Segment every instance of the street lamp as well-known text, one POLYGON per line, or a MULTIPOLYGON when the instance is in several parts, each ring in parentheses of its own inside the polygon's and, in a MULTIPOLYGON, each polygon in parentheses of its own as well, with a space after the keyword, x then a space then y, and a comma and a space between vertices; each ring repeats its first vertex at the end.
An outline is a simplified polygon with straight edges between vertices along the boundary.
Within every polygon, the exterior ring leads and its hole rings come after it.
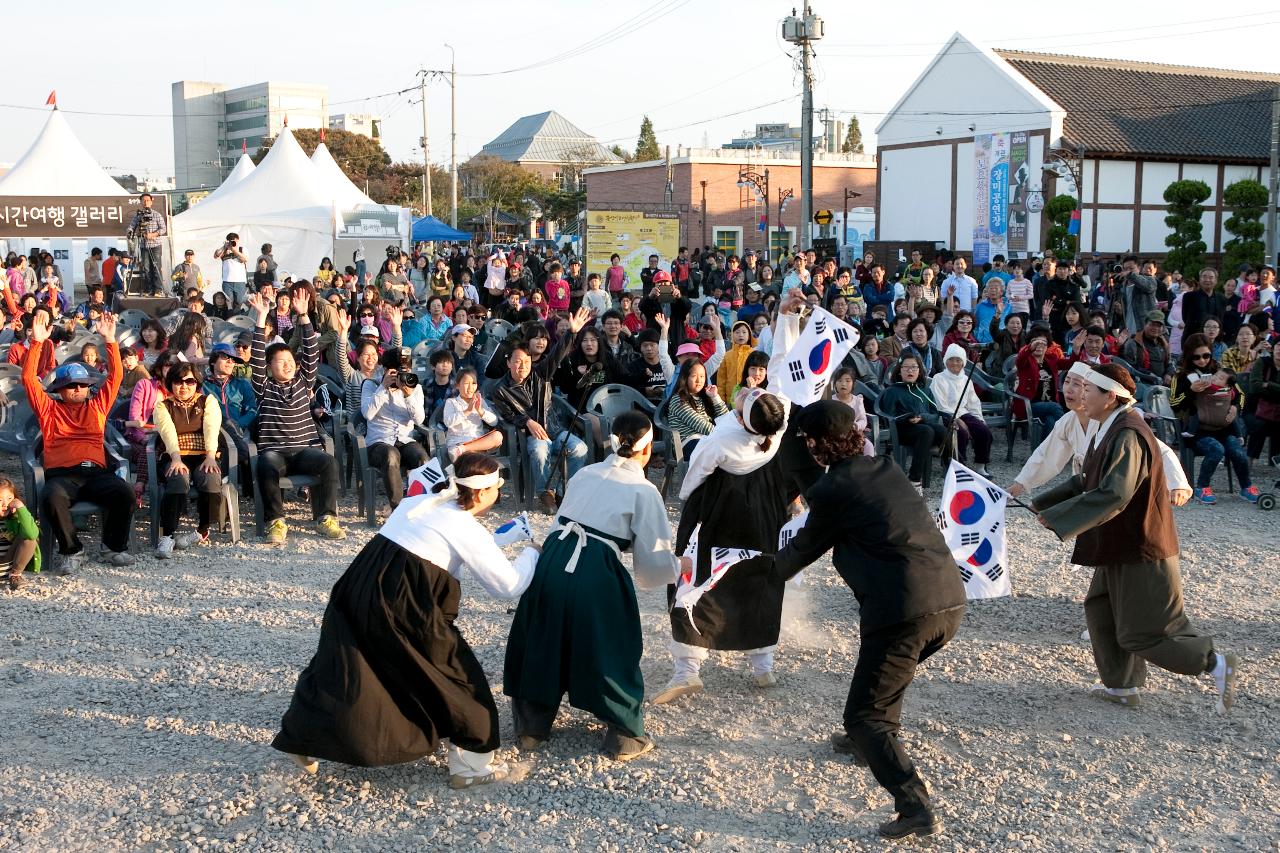
POLYGON ((769 214, 769 172, 767 167, 761 175, 744 166, 740 168, 737 184, 738 188, 752 187, 758 200, 763 200, 764 208, 765 235, 764 240, 764 259, 767 265, 770 259, 770 251, 768 230, 769 214))
MULTIPOLYGON (((778 188, 778 207, 777 230, 782 231, 782 215, 790 199, 794 198, 794 191, 792 187, 785 190, 778 188)), ((781 251, 786 252, 785 246, 781 251)), ((799 229, 796 236, 799 237, 799 229)))
POLYGON ((842 232, 840 239, 839 244, 842 248, 846 243, 848 228, 847 221, 849 202, 851 199, 855 199, 861 196, 861 193, 845 188, 843 192, 843 201, 842 222, 841 226, 842 232))

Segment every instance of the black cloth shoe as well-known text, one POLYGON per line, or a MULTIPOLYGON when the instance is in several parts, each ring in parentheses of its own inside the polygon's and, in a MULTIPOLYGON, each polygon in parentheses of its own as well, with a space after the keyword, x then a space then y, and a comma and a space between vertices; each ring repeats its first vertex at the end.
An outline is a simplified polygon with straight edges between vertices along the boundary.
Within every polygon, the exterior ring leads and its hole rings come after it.
POLYGON ((830 742, 834 752, 841 755, 847 755, 851 757, 855 765, 866 768, 867 763, 854 741, 844 731, 833 733, 830 737, 830 742))
POLYGON ((895 819, 881 824, 878 828, 880 836, 890 839, 901 839, 914 835, 923 837, 937 834, 943 831, 942 822, 928 808, 910 816, 900 816, 895 819))

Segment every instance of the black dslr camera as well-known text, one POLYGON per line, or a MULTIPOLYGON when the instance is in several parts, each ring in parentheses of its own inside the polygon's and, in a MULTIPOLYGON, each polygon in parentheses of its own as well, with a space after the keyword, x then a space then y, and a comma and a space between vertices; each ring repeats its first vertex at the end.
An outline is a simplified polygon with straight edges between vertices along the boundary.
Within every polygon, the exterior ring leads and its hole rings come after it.
POLYGON ((397 374, 397 384, 408 389, 413 389, 419 385, 419 378, 412 368, 412 350, 407 347, 400 347, 386 350, 382 357, 383 370, 395 370, 397 374))

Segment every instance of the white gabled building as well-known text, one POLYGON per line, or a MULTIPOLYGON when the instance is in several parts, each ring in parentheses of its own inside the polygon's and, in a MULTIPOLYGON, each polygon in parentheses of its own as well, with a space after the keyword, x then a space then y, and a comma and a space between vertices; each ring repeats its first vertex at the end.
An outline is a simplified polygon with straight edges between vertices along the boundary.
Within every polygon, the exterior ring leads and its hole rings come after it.
POLYGON ((932 240, 967 254, 973 250, 978 191, 975 185, 975 136, 1025 132, 1027 156, 1020 184, 1011 178, 1010 212, 1029 199, 1024 248, 1011 248, 1006 254, 1022 256, 1040 251, 1047 223, 1037 204, 1063 192, 1081 201, 1081 252, 1165 254, 1164 189, 1176 179, 1203 179, 1213 191, 1206 203, 1204 236, 1210 253, 1218 253, 1229 236, 1222 223, 1232 214, 1221 203, 1223 189, 1240 178, 1266 179, 1271 100, 1280 75, 982 48, 956 33, 877 127, 877 235, 881 241, 932 240), (1066 163, 1057 175, 1043 169, 1046 160, 1066 163), (1083 172, 1080 191, 1074 186, 1073 171, 1083 172))

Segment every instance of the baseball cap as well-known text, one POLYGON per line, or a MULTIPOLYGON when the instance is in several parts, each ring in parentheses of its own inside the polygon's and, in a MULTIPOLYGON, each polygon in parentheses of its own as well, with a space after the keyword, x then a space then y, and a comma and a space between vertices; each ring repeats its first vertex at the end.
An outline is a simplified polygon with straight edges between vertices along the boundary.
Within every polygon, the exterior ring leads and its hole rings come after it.
POLYGON ((468 333, 474 334, 475 330, 473 327, 468 324, 456 324, 450 329, 450 334, 455 336, 459 334, 468 333))
POLYGON ((55 370, 53 379, 47 390, 50 393, 57 392, 71 385, 92 385, 93 383, 87 368, 81 362, 69 362, 60 366, 55 370))
POLYGON ((242 333, 237 337, 236 346, 252 346, 253 334, 247 331, 242 333))
POLYGON ((214 345, 210 352, 209 357, 210 362, 221 356, 226 357, 238 363, 242 364, 243 360, 238 357, 233 346, 226 343, 219 343, 214 345))
POLYGON ((653 274, 652 281, 654 284, 667 283, 671 283, 671 276, 666 270, 659 270, 653 274))
POLYGON ((1163 324, 1165 323, 1165 314, 1158 310, 1152 310, 1145 315, 1145 322, 1157 322, 1163 324))

